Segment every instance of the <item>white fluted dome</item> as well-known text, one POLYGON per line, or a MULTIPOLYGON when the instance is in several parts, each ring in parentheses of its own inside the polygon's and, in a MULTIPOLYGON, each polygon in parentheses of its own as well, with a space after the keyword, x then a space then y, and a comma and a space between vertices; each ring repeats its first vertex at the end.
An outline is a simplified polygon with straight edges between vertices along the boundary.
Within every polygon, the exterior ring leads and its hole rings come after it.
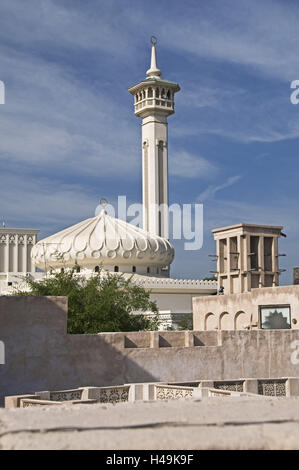
POLYGON ((168 266, 174 258, 174 248, 167 239, 153 235, 137 227, 122 220, 111 217, 103 210, 98 216, 87 219, 40 241, 33 247, 31 256, 36 266, 42 269, 55 269, 62 266, 74 266, 75 261, 82 267, 94 269, 96 265, 111 266, 155 266, 159 267, 168 266))

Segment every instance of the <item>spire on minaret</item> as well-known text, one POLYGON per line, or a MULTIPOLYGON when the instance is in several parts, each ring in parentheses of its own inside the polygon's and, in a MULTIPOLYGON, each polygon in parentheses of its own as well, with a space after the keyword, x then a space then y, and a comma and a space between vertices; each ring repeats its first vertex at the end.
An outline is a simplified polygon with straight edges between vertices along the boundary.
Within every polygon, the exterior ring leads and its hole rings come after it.
POLYGON ((156 47, 157 39, 152 35, 151 40, 152 47, 151 54, 151 64, 150 68, 147 72, 147 77, 128 90, 134 97, 134 107, 135 115, 142 118, 142 141, 143 195, 143 228, 152 234, 169 239, 168 186, 168 127, 167 118, 174 113, 174 95, 181 89, 177 83, 167 80, 161 79, 161 72, 157 66, 156 53, 156 47))
POLYGON ((156 54, 156 50, 155 46, 157 42, 157 38, 155 36, 151 36, 151 37, 150 41, 152 45, 151 58, 151 66, 149 70, 146 73, 148 77, 159 77, 161 76, 161 72, 158 68, 157 65, 156 54))

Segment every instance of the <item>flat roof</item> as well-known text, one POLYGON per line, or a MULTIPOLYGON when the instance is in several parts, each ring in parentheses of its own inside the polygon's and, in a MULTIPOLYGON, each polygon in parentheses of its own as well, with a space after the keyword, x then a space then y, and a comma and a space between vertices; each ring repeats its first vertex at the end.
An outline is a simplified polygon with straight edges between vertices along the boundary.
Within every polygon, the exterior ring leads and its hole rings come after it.
POLYGON ((27 228, 22 228, 4 227, 0 227, 0 232, 5 233, 16 231, 21 231, 26 233, 27 232, 35 232, 37 233, 41 230, 37 229, 27 228))
POLYGON ((230 230, 232 229, 239 228, 246 228, 246 227, 254 229, 255 228, 269 229, 276 230, 280 231, 283 230, 283 226, 263 225, 256 224, 240 223, 241 224, 237 224, 223 227, 210 230, 213 233, 230 230))

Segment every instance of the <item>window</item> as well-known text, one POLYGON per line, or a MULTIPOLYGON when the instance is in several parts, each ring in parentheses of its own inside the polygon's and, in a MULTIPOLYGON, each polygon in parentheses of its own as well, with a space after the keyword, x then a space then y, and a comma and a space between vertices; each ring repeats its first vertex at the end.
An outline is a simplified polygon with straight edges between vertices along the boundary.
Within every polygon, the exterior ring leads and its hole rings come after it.
POLYGON ((259 237, 257 236, 250 236, 250 253, 249 255, 251 260, 251 264, 250 266, 251 270, 258 270, 258 259, 259 241, 259 237))
POLYGON ((114 266, 114 272, 119 272, 119 267, 118 266, 114 266))
POLYGON ((95 268, 95 272, 99 272, 99 266, 96 266, 95 268))
POLYGON ((150 271, 150 268, 148 266, 147 268, 147 272, 149 275, 150 271))
POLYGON ((79 273, 80 273, 80 267, 78 267, 80 266, 76 267, 76 272, 79 273))
POLYGON ((271 272, 273 268, 272 267, 272 253, 273 241, 273 237, 264 237, 264 267, 265 271, 269 271, 271 272))
POLYGON ((291 319, 290 306, 286 305, 283 306, 275 305, 273 306, 264 306, 260 307, 260 323, 262 329, 291 329, 291 319))
POLYGON ((153 92, 152 88, 149 88, 148 91, 148 98, 152 98, 153 96, 153 92))
POLYGON ((229 241, 230 243, 230 269, 233 270, 237 270, 238 268, 238 263, 239 255, 238 248, 237 237, 230 237, 229 241))
POLYGON ((132 268, 132 272, 135 273, 136 273, 136 266, 133 266, 132 268))

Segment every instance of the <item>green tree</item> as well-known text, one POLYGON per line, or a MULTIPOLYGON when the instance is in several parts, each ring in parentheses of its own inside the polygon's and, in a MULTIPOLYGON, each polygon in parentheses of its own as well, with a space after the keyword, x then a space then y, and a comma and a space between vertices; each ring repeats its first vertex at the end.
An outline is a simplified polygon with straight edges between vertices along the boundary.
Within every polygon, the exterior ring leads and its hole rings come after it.
POLYGON ((178 322, 178 330, 192 330, 193 328, 193 321, 192 316, 186 315, 185 317, 181 318, 178 322))
POLYGON ((211 276, 208 276, 202 279, 205 281, 207 280, 207 281, 211 280, 212 281, 217 281, 217 277, 215 275, 211 276))
POLYGON ((38 281, 27 278, 23 278, 29 288, 29 291, 16 290, 14 295, 27 296, 68 296, 68 333, 77 334, 123 331, 158 330, 158 311, 156 303, 150 300, 150 293, 132 281, 132 277, 127 278, 122 274, 113 274, 101 271, 88 279, 76 273, 78 264, 71 269, 66 269, 52 274, 38 281), (151 311, 153 315, 149 318, 143 314, 131 314, 136 311, 141 312, 151 311))

